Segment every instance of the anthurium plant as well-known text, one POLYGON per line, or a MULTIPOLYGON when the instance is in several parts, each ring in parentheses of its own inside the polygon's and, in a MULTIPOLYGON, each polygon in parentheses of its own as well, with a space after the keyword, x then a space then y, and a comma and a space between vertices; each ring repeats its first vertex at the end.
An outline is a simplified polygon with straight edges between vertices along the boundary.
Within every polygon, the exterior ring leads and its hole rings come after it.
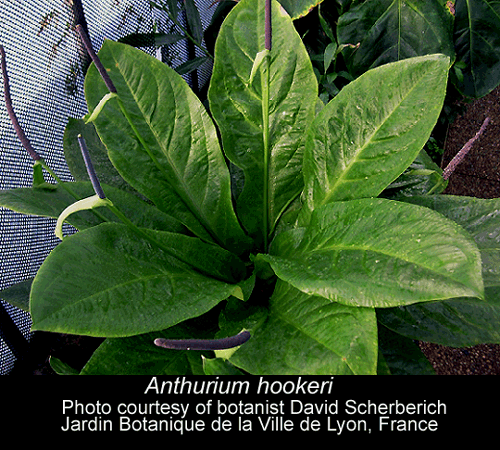
POLYGON ((70 120, 65 135, 65 157, 76 181, 46 185, 42 179, 32 188, 0 191, 0 205, 25 213, 59 217, 58 232, 63 239, 45 260, 31 284, 29 307, 34 329, 106 337, 80 374, 343 374, 428 373, 432 370, 412 339, 458 345, 499 341, 500 202, 441 195, 444 185, 421 152, 442 109, 450 61, 446 55, 436 54, 406 59, 369 70, 340 91, 326 106, 319 100, 317 80, 307 53, 290 17, 277 1, 241 0, 231 11, 219 32, 209 93, 209 113, 177 72, 141 51, 121 43, 105 41, 86 76, 85 91, 89 112, 85 120, 70 120), (72 224, 78 232, 62 236, 62 221, 72 224), (92 184, 80 153, 81 148, 90 169, 92 184))

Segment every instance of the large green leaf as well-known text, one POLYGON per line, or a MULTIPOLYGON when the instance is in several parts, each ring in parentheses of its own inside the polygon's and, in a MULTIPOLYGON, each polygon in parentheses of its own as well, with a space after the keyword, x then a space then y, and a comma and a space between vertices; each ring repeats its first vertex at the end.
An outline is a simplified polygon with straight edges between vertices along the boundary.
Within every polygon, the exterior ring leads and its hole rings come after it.
POLYGON ((467 67, 463 72, 463 81, 458 82, 458 86, 466 96, 483 97, 500 84, 500 2, 492 0, 458 0, 455 6, 456 10, 455 21, 455 33, 454 37, 457 55, 457 60, 465 62, 467 67))
POLYGON ((500 199, 480 199, 469 197, 445 195, 437 195, 433 196, 413 196, 404 201, 428 207, 442 214, 457 223, 469 233, 475 241, 480 251, 482 263, 482 273, 485 287, 490 288, 487 292, 487 300, 489 299, 500 302, 500 199))
POLYGON ((303 185, 301 172, 303 148, 303 135, 313 116, 317 98, 317 84, 307 52, 288 15, 283 12, 275 0, 272 4, 272 50, 268 56, 270 65, 267 73, 264 60, 259 68, 254 64, 265 48, 264 35, 264 0, 242 0, 231 12, 226 19, 218 37, 215 49, 215 63, 209 91, 210 108, 221 131, 224 151, 230 160, 245 173, 243 191, 237 200, 238 216, 249 233, 261 244, 265 241, 264 230, 272 230, 286 206, 301 192, 303 185), (266 94, 267 87, 269 92, 269 107, 266 109, 266 94), (269 131, 269 141, 266 147, 264 136, 269 131), (270 122, 267 130, 264 124, 268 117, 270 122))
POLYGON ((334 201, 377 196, 413 162, 426 142, 436 122, 442 107, 445 93, 449 59, 442 55, 431 55, 388 64, 370 71, 345 87, 318 115, 308 131, 304 161, 304 176, 305 180, 303 220, 307 221, 308 214, 318 206, 334 201))
POLYGON ((436 303, 413 305, 403 308, 398 308, 379 311, 379 319, 391 329, 414 339, 438 343, 444 345, 461 347, 474 345, 485 342, 496 343, 500 341, 500 199, 480 199, 442 195, 409 198, 407 201, 425 206, 437 211, 459 224, 469 232, 478 245, 482 260, 482 271, 485 288, 485 301, 466 299, 454 299, 436 303))
POLYGON ((167 328, 186 319, 199 316, 240 289, 233 284, 215 279, 210 276, 242 277, 242 263, 230 253, 214 245, 204 244, 201 240, 173 233, 148 230, 142 230, 159 245, 140 238, 123 224, 102 224, 67 237, 48 256, 37 273, 31 289, 30 308, 33 321, 33 329, 97 336, 117 337, 134 335, 167 328), (185 262, 171 256, 172 252, 180 256, 185 262))
MULTIPOLYGON (((214 125, 201 103, 181 77, 166 65, 141 51, 123 44, 106 41, 99 52, 100 58, 116 87, 119 99, 109 100, 95 121, 96 129, 107 148, 110 160, 127 182, 155 203, 157 207, 178 219, 203 239, 215 241, 239 253, 245 251, 248 242, 238 222, 232 207, 229 172, 219 145, 214 125), (119 106, 120 100, 134 125, 134 131, 119 106)), ((107 92, 95 66, 91 66, 86 76, 85 85, 86 98, 91 112, 107 92)))
POLYGON ((431 0, 372 0, 357 3, 339 18, 337 30, 339 44, 353 44, 344 49, 343 53, 350 71, 354 76, 358 76, 370 69, 387 63, 418 56, 439 53, 448 55, 452 60, 454 56, 453 39, 453 17, 449 10, 444 6, 445 1, 431 0))
POLYGON ((351 307, 333 302, 321 297, 307 295, 279 280, 270 302, 270 309, 267 321, 253 330, 251 339, 241 347, 230 357, 229 361, 239 367, 253 374, 371 374, 375 374, 377 365, 377 327, 374 309, 351 307))
POLYGON ((481 260, 478 248, 468 233, 455 223, 427 208, 384 199, 363 199, 344 202, 334 202, 314 211, 309 227, 290 230, 279 235, 271 246, 271 255, 258 255, 262 259, 269 262, 278 277, 288 282, 305 293, 319 295, 334 301, 355 306, 388 307, 463 296, 484 298, 483 283, 481 275, 481 260))
POLYGON ((491 287, 500 286, 500 199, 481 199, 463 196, 443 195, 428 195, 426 196, 417 196, 406 198, 405 201, 426 207, 438 212, 463 227, 474 239, 481 253, 483 277, 485 286, 491 287))

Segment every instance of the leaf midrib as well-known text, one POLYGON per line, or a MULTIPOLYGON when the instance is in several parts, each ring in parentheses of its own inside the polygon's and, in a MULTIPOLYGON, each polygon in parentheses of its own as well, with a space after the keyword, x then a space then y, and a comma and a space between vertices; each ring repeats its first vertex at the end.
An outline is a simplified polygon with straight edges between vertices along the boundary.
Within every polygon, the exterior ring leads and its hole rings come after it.
POLYGON ((399 109, 401 105, 414 90, 418 86, 420 85, 421 81, 424 77, 423 73, 418 81, 411 87, 398 103, 396 107, 387 115, 384 118, 365 142, 360 148, 356 155, 345 168, 340 176, 334 181, 333 185, 330 185, 329 191, 322 199, 320 204, 315 207, 316 208, 322 205, 329 203, 331 199, 335 194, 339 185, 346 182, 344 179, 354 165, 359 161, 359 157, 368 145, 372 143, 373 138, 393 114, 399 109))
MULTIPOLYGON (((141 118, 143 119, 154 138, 158 148, 162 149, 162 153, 167 159, 168 163, 176 178, 177 183, 172 183, 169 176, 150 149, 145 149, 156 167, 164 177, 188 210, 192 212, 202 226, 213 239, 217 243, 221 244, 215 232, 210 225, 210 222, 190 193, 190 189, 181 175, 177 167, 173 162, 172 158, 169 152, 165 152, 160 138, 155 129, 150 122, 144 112, 128 80, 124 75, 120 63, 113 54, 113 58, 116 64, 115 65, 124 81, 131 96, 134 100, 134 102, 141 114, 141 118), (183 190, 179 190, 174 187, 175 184, 180 184, 183 190)), ((155 76, 154 77, 157 88, 158 84, 155 76)), ((172 127, 171 135, 175 132, 172 127)), ((170 135, 169 140, 172 139, 170 135)))

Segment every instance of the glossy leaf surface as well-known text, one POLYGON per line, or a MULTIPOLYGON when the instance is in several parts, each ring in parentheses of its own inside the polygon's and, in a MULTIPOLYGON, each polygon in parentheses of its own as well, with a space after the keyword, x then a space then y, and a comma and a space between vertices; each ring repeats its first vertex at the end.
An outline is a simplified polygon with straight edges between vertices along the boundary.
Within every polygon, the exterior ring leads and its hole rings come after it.
POLYGON ((238 262, 232 254, 198 239, 171 233, 147 230, 148 235, 163 246, 183 255, 191 264, 184 263, 168 254, 157 246, 137 236, 125 226, 116 224, 103 224, 67 237, 51 252, 38 272, 32 285, 30 308, 34 329, 69 333, 111 337, 128 336, 167 328, 186 319, 199 316, 235 292, 236 285, 211 278, 227 270, 238 272, 238 262))
POLYGON ((500 316, 500 199, 481 199, 441 195, 435 196, 413 197, 407 201, 428 207, 439 212, 459 224, 471 234, 478 246, 482 257, 482 271, 485 288, 485 301, 460 298, 435 303, 412 305, 407 307, 379 311, 379 319, 387 326, 395 331, 411 338, 456 347, 470 346, 485 342, 494 343, 500 342, 500 331, 498 326, 500 316))
POLYGON ((375 374, 377 362, 377 328, 374 309, 351 307, 332 302, 324 298, 305 294, 285 283, 280 281, 271 299, 268 319, 260 326, 253 330, 251 339, 234 353, 228 361, 253 374, 344 374, 375 374))
POLYGON ((442 55, 431 55, 388 64, 368 72, 349 84, 319 113, 308 131, 304 161, 304 177, 305 181, 303 223, 307 223, 307 217, 310 212, 321 205, 334 201, 377 196, 413 162, 426 142, 436 122, 442 107, 445 93, 448 68, 448 58, 442 55))
POLYGON ((318 295, 343 304, 370 307, 387 307, 462 296, 483 297, 483 285, 479 250, 470 236, 455 223, 428 209, 385 199, 363 199, 344 202, 334 202, 314 211, 309 227, 292 230, 279 235, 271 247, 271 255, 258 255, 264 260, 269 262, 278 277, 288 282, 305 293, 318 295))
MULTIPOLYGON (((100 137, 107 148, 110 159, 121 175, 128 183, 155 203, 158 208, 178 219, 201 238, 217 242, 228 248, 241 252, 245 250, 248 242, 235 216, 231 201, 229 172, 218 142, 215 127, 201 103, 181 77, 164 64, 141 51, 122 44, 106 41, 99 52, 99 56, 117 89, 119 98, 134 125, 134 131, 120 109, 117 99, 110 100, 94 122, 100 137)), ((91 66, 86 76, 85 91, 90 113, 107 91, 95 67, 91 66)))
POLYGON ((215 63, 209 91, 210 108, 221 131, 224 152, 232 162, 244 171, 244 188, 237 200, 238 215, 244 227, 261 244, 264 240, 263 234, 267 228, 272 230, 286 206, 299 194, 303 186, 301 169, 304 133, 313 116, 317 93, 317 84, 307 52, 288 15, 283 12, 277 2, 272 3, 272 49, 269 55, 269 86, 266 81, 265 63, 261 64, 250 84, 250 78, 256 57, 265 50, 264 33, 264 0, 252 1, 242 0, 233 9, 221 29, 215 49, 215 63), (269 88, 269 125, 266 131, 263 120, 265 109, 265 90, 269 88), (269 146, 265 146, 264 135, 269 132, 269 146))

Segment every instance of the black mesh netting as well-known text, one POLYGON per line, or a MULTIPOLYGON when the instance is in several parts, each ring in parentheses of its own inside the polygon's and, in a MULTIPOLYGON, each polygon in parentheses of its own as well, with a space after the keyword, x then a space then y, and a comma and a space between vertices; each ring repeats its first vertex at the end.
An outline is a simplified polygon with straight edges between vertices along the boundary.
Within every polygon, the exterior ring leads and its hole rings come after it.
MULTIPOLYGON (((17 0, 0 0, 0 44, 5 48, 13 105, 19 120, 33 146, 55 172, 66 182, 72 179, 64 160, 62 146, 64 129, 69 117, 80 118, 87 113, 83 90, 83 78, 88 59, 74 30, 75 22, 82 21, 81 8, 94 47, 97 51, 105 38, 116 40, 133 33, 172 32, 174 26, 164 11, 151 7, 149 1, 127 0, 42 0, 27 1, 17 0)), ((55 220, 21 215, 0 207, 0 291, 33 276, 46 256, 59 240, 53 235, 55 220)), ((10 123, 4 103, 2 86, 0 106, 0 190, 32 186, 32 161, 19 141, 10 123)), ((0 374, 11 373, 17 359, 22 359, 31 338, 29 314, 2 301, 0 305, 0 374)), ((174 67, 197 55, 184 40, 172 46, 157 48, 153 46, 143 49, 174 67)), ((205 28, 214 10, 211 0, 198 0, 197 5, 205 28)), ((198 86, 209 69, 198 70, 196 78, 186 75, 187 81, 195 80, 198 86)))

